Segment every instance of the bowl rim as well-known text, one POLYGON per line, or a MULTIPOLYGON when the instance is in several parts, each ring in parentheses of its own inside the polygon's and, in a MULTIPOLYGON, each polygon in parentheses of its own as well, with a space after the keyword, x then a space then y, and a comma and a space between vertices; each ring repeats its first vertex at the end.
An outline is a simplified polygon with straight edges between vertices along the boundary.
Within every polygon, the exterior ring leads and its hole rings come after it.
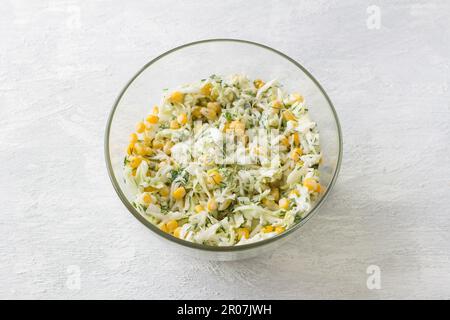
POLYGON ((268 245, 293 233, 299 229, 314 215, 315 215, 326 199, 336 182, 341 166, 343 150, 343 142, 341 126, 334 106, 329 97, 318 81, 314 78, 310 72, 299 63, 285 54, 266 45, 247 40, 228 38, 215 38, 213 39, 205 39, 184 44, 171 49, 161 54, 144 65, 126 84, 117 97, 109 114, 106 126, 104 140, 104 153, 108 174, 112 184, 117 194, 130 213, 138 220, 157 235, 176 244, 193 249, 198 249, 203 251, 224 252, 238 252, 268 245), (115 176, 110 157, 109 140, 111 125, 117 108, 123 96, 135 79, 141 75, 146 69, 159 60, 172 53, 187 47, 208 43, 212 42, 231 42, 257 46, 257 47, 268 50, 286 59, 292 63, 308 76, 319 89, 327 101, 330 107, 335 120, 338 132, 339 150, 337 165, 329 186, 325 191, 321 198, 317 201, 306 217, 293 226, 282 233, 270 238, 248 244, 229 246, 215 246, 199 244, 177 238, 167 233, 162 231, 149 221, 142 216, 130 203, 121 189, 115 176))

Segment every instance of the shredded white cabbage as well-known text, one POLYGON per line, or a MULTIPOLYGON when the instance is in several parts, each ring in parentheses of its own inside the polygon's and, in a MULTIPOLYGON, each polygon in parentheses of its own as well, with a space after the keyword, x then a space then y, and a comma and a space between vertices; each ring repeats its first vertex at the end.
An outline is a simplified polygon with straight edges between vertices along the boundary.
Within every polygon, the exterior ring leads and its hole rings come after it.
POLYGON ((131 193, 135 195, 133 204, 139 212, 162 230, 182 239, 206 245, 228 246, 245 244, 266 239, 281 233, 305 217, 321 193, 318 168, 321 158, 318 130, 315 123, 309 118, 308 109, 303 97, 297 93, 287 94, 276 79, 265 83, 260 80, 251 81, 244 75, 235 75, 225 78, 213 75, 201 81, 184 86, 163 97, 161 102, 145 120, 138 123, 136 133, 132 133, 124 162, 124 176, 131 193))

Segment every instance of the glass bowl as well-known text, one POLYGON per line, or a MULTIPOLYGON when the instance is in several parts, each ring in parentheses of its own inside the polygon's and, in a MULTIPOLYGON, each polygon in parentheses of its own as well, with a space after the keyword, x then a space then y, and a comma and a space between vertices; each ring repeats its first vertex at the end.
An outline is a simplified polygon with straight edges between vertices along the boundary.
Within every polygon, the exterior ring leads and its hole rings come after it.
POLYGON ((299 234, 299 229, 315 214, 330 192, 337 178, 342 158, 342 136, 337 114, 329 98, 321 86, 305 68, 291 58, 280 52, 264 45, 243 40, 225 39, 213 39, 186 44, 165 52, 148 63, 131 78, 119 95, 113 106, 107 122, 105 137, 105 156, 108 172, 113 185, 119 197, 127 209, 158 238, 168 245, 172 245, 172 250, 180 250, 202 258, 213 260, 233 260, 247 258, 272 250, 287 239, 299 234), (130 133, 134 131, 136 122, 150 112, 152 106, 160 101, 164 88, 172 88, 208 77, 212 74, 227 75, 236 73, 246 74, 252 79, 261 79, 268 80, 277 78, 288 92, 300 92, 308 105, 312 119, 317 123, 320 133, 323 161, 319 168, 322 186, 325 190, 304 219, 284 232, 272 238, 246 245, 222 247, 201 245, 176 238, 162 231, 144 218, 130 203, 131 196, 123 178, 123 160, 130 133))

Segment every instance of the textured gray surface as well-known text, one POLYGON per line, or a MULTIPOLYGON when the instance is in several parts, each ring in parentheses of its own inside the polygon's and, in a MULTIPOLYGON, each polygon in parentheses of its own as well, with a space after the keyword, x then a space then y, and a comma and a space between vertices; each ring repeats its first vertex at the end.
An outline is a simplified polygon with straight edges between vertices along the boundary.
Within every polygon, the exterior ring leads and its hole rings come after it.
POLYGON ((0 204, 0 298, 368 298, 450 298, 450 226, 449 111, 450 3, 443 1, 376 1, 381 17, 379 30, 374 26, 372 1, 241 1, 184 1, 178 4, 174 1, 147 2, 135 1, 14 1, 0 1, 0 204), (175 46, 195 40, 218 37, 242 38, 264 43, 284 52, 305 65, 325 87, 336 107, 343 127, 345 152, 340 178, 333 193, 319 214, 302 229, 303 236, 295 242, 289 242, 274 254, 240 262, 224 263, 201 261, 163 251, 161 245, 126 211, 109 182, 103 159, 103 133, 107 116, 115 97, 132 74, 153 57, 175 46), (378 265, 381 271, 381 290, 369 290, 366 285, 368 265, 378 265), (79 274, 80 288, 71 282, 79 274))

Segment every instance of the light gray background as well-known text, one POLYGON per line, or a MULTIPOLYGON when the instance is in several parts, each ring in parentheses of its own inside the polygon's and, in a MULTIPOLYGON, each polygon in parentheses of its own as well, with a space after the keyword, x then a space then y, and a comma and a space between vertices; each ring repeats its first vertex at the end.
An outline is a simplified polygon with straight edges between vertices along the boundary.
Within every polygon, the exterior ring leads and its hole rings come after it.
POLYGON ((443 1, 150 1, 3 1, 0 7, 0 298, 294 298, 450 298, 450 231, 449 111, 450 3, 443 1), (344 134, 344 157, 339 181, 321 212, 302 229, 302 239, 287 244, 274 254, 240 262, 206 262, 164 251, 149 231, 129 214, 114 192, 106 172, 103 156, 103 137, 106 120, 114 99, 127 81, 147 61, 173 47, 195 40, 219 37, 242 38, 269 45, 291 56, 312 72, 328 92, 339 114, 344 134), (381 269, 381 290, 368 290, 366 269, 375 264, 381 269), (370 5, 377 5, 381 14, 381 28, 372 30, 371 10, 370 5), (81 278, 80 289, 70 284, 79 269, 81 278))

